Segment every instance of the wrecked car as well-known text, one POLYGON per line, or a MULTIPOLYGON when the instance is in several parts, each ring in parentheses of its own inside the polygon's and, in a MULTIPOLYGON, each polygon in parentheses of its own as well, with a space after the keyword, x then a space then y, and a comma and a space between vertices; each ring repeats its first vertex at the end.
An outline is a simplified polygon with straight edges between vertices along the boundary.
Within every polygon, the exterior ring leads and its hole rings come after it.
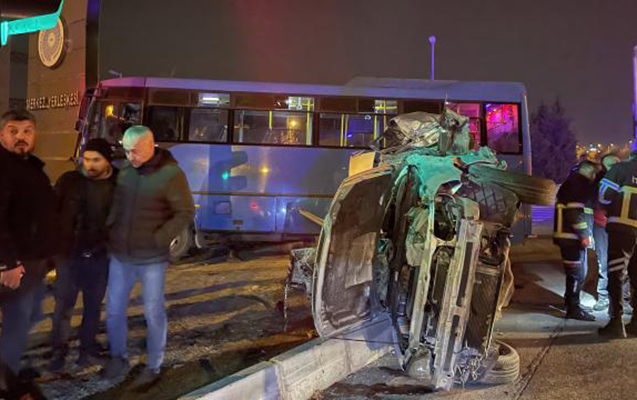
POLYGON ((513 348, 492 338, 498 305, 506 294, 501 290, 507 269, 511 230, 521 203, 550 204, 556 187, 552 181, 506 171, 506 166, 489 147, 475 148, 468 131, 467 118, 446 109, 442 115, 419 112, 397 116, 383 135, 385 146, 354 156, 351 161, 349 177, 342 182, 322 223, 322 231, 315 252, 301 251, 292 257, 303 260, 305 274, 297 271, 298 276, 308 275, 308 254, 313 257, 311 296, 315 326, 321 336, 328 337, 340 334, 359 322, 389 314, 393 324, 396 351, 401 365, 410 374, 436 389, 448 390, 455 385, 471 382, 502 383, 516 379, 519 373, 519 359, 513 348))

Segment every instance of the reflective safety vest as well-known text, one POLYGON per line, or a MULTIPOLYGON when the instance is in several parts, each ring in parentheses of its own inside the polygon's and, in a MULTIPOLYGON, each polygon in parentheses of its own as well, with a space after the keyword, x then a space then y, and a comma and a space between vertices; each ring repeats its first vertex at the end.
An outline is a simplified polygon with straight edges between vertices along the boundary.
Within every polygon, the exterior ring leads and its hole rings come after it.
POLYGON ((555 242, 572 241, 580 242, 582 238, 586 237, 590 238, 592 235, 592 224, 593 208, 587 207, 584 203, 574 202, 563 204, 557 203, 555 209, 554 233, 553 237, 555 242))
POLYGON ((557 194, 555 210, 554 229, 554 242, 559 245, 571 244, 579 244, 583 238, 587 238, 592 239, 593 217, 593 201, 595 194, 594 190, 595 188, 594 184, 581 174, 573 172, 561 186, 557 194))
POLYGON ((608 215, 607 230, 622 230, 637 234, 637 159, 631 159, 631 160, 618 163, 611 168, 600 182, 599 189, 599 202, 608 210, 608 215))

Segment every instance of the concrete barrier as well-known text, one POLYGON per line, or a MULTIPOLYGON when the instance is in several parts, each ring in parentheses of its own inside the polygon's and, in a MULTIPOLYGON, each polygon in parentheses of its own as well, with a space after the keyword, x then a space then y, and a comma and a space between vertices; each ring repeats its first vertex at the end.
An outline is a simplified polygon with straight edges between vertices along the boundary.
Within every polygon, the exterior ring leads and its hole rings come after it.
POLYGON ((275 357, 246 369, 185 395, 180 399, 187 400, 201 399, 212 400, 261 399, 301 400, 310 398, 315 392, 325 389, 393 350, 393 341, 391 321, 386 315, 379 319, 362 325, 336 337, 326 339, 318 338, 275 357))

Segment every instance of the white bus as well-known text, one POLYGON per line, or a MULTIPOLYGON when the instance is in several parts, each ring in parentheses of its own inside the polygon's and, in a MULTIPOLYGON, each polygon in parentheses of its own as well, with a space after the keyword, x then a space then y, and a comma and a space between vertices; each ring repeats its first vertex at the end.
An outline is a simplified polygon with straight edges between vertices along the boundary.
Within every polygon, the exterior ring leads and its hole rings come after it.
MULTIPOLYGON (((416 111, 440 113, 445 105, 470 119, 470 127, 476 143, 489 146, 509 164, 509 169, 531 174, 531 148, 525 86, 520 83, 357 78, 344 86, 132 77, 104 80, 95 88, 87 91, 80 116, 81 139, 78 148, 89 138, 102 137, 117 145, 125 129, 132 124, 144 124, 152 129, 160 146, 169 149, 187 174, 197 207, 193 229, 185 233, 182 241, 189 241, 201 234, 233 240, 287 240, 319 234, 319 227, 298 212, 304 210, 321 217, 327 212, 332 197, 342 180, 347 176, 349 157, 378 139, 394 115, 416 111)), ((530 208, 525 205, 514 233, 519 238, 531 232, 530 208)))

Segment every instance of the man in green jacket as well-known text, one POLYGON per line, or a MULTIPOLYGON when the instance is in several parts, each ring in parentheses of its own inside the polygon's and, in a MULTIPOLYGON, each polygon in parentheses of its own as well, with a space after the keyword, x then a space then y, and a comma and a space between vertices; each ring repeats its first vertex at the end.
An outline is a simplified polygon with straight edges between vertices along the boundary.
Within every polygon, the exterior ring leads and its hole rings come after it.
POLYGON ((107 294, 106 317, 107 331, 110 344, 111 359, 103 372, 106 379, 114 379, 128 372, 127 349, 127 308, 131 290, 137 281, 141 281, 147 332, 147 360, 146 367, 137 379, 136 386, 144 386, 152 383, 158 379, 166 342, 167 326, 164 299, 165 270, 168 265, 170 243, 180 232, 191 224, 194 218, 194 204, 186 177, 169 151, 155 147, 153 132, 145 126, 137 125, 126 130, 123 139, 123 145, 128 161, 122 167, 118 176, 109 220, 110 232, 109 240, 111 256, 107 294))

